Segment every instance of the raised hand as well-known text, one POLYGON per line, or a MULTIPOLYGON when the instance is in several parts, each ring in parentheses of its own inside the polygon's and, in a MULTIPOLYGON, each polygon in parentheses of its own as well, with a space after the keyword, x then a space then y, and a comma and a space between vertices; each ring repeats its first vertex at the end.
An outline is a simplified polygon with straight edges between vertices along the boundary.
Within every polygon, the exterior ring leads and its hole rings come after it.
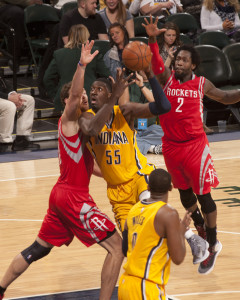
POLYGON ((159 29, 157 26, 158 21, 158 17, 156 17, 154 23, 153 22, 152 15, 150 15, 150 24, 147 19, 148 18, 144 18, 144 20, 146 24, 142 23, 142 25, 145 29, 149 37, 154 36, 154 37, 159 35, 167 30, 168 29, 162 28, 164 29, 159 29))
POLYGON ((92 48, 94 44, 94 40, 90 41, 92 42, 87 41, 85 45, 83 43, 82 46, 81 53, 80 62, 82 65, 86 65, 91 62, 94 58, 99 52, 97 49, 92 55, 91 52, 92 48))
POLYGON ((186 212, 184 216, 183 220, 180 221, 185 228, 187 230, 188 230, 192 219, 191 218, 191 214, 193 213, 189 212, 186 212))
POLYGON ((117 72, 116 81, 110 76, 109 78, 111 79, 112 83, 112 94, 116 97, 118 98, 121 97, 126 87, 127 87, 135 82, 135 80, 131 80, 132 75, 133 77, 133 73, 132 73, 128 76, 125 79, 124 77, 124 73, 125 69, 117 68, 117 72), (129 82, 130 79, 131 81, 129 82))

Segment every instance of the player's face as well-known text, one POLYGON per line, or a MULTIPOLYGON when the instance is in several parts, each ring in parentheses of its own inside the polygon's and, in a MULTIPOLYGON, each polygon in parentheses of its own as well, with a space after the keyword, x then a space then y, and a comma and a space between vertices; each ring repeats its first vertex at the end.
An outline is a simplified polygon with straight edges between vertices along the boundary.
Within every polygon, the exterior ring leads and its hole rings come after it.
POLYGON ((124 43, 124 33, 120 27, 113 27, 115 28, 111 28, 109 34, 110 32, 110 35, 115 44, 118 46, 124 43))
POLYGON ((96 0, 86 0, 85 5, 85 11, 88 16, 93 15, 95 15, 96 14, 97 2, 96 0))
POLYGON ((82 112, 84 112, 88 110, 89 108, 88 97, 85 89, 84 88, 80 102, 80 108, 82 112))
POLYGON ((176 31, 171 29, 168 29, 164 34, 164 40, 166 44, 170 47, 171 47, 176 40, 176 31))
POLYGON ((175 62, 175 75, 176 79, 178 79, 182 80, 187 77, 192 75, 192 71, 194 69, 194 65, 192 63, 191 53, 190 52, 185 50, 181 50, 177 55, 175 62))
POLYGON ((112 11, 116 9, 118 6, 119 0, 107 0, 105 1, 107 8, 108 6, 108 9, 112 11))
POLYGON ((94 112, 96 112, 108 101, 109 93, 109 92, 104 82, 96 81, 92 84, 90 91, 90 98, 91 106, 94 112))

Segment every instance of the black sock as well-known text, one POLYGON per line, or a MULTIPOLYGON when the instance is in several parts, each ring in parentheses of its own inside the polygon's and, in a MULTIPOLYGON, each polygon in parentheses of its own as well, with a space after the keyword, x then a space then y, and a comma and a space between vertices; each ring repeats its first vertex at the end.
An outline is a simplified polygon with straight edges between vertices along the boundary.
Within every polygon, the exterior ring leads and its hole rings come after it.
POLYGON ((0 285, 0 295, 2 295, 3 297, 3 295, 6 290, 4 287, 3 289, 0 285))
POLYGON ((207 240, 210 246, 214 246, 216 244, 217 238, 217 234, 216 227, 212 228, 210 228, 206 226, 207 240))
POLYGON ((194 225, 196 226, 198 225, 203 226, 204 222, 204 220, 200 210, 199 209, 198 207, 191 215, 192 220, 194 221, 194 225))

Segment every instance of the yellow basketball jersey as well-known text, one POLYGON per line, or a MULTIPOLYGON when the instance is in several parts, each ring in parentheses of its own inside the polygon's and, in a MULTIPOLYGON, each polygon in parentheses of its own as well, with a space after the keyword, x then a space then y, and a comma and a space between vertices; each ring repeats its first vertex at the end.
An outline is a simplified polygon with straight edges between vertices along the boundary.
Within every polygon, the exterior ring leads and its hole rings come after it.
POLYGON ((130 211, 127 218, 128 232, 128 246, 127 261, 124 266, 125 274, 153 282, 164 287, 167 283, 169 278, 171 259, 168 252, 167 240, 156 233, 154 226, 154 221, 156 214, 160 208, 167 203, 160 201, 152 203, 148 203, 144 200, 134 205, 130 211))
MULTIPOLYGON (((100 133, 97 137, 91 137, 88 146, 89 149, 95 158, 102 172, 102 175, 109 185, 118 185, 133 179, 132 178, 138 171, 139 175, 150 174, 152 170, 152 165, 148 164, 145 156, 141 154, 140 150, 138 148, 136 138, 136 131, 130 128, 119 107, 120 106, 114 106, 112 119, 109 124, 105 124, 105 125, 100 133)), ((88 112, 94 113, 91 109, 88 112)))

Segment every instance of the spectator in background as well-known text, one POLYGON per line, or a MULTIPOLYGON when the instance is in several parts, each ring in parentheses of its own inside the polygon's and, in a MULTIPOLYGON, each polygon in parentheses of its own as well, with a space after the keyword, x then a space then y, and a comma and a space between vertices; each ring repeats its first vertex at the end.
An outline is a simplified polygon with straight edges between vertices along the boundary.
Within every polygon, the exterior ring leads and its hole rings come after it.
POLYGON ((181 45, 182 43, 180 40, 180 32, 178 27, 175 23, 171 22, 167 22, 163 25, 162 29, 166 29, 160 35, 158 39, 159 51, 162 58, 164 62, 165 66, 171 67, 173 63, 174 53, 176 51, 177 47, 181 45))
MULTIPOLYGON (((15 51, 17 70, 18 72, 22 52, 24 45, 25 40, 24 19, 24 8, 30 5, 35 4, 43 4, 42 0, 0 0, 0 20, 11 27, 15 30, 15 51)), ((9 37, 8 42, 8 50, 11 55, 13 55, 13 39, 9 37)), ((10 68, 13 69, 13 62, 11 58, 8 63, 10 68)))
POLYGON ((82 24, 86 26, 89 31, 90 35, 90 40, 97 40, 95 39, 104 40, 108 40, 107 32, 105 24, 101 17, 96 13, 97 1, 95 0, 78 0, 78 8, 71 10, 63 15, 59 27, 58 48, 62 48, 68 41, 68 34, 70 29, 72 25, 82 24))
MULTIPOLYGON (((157 123, 159 118, 155 116, 147 119, 140 118, 142 119, 135 119, 134 123, 134 127, 137 131, 137 135, 136 135, 138 147, 140 151, 145 156, 148 152, 156 154, 162 154, 162 140, 163 132, 161 126, 157 123)), ((153 95, 151 87, 146 75, 143 71, 138 71, 140 73, 136 72, 136 76, 135 83, 129 86, 130 101, 138 103, 146 103, 155 101, 153 95)))
POLYGON ((145 15, 160 16, 166 16, 180 12, 183 12, 182 4, 181 4, 180 0, 171 0, 167 1, 161 0, 142 0, 140 6, 140 10, 141 14, 145 16, 145 15))
POLYGON ((117 22, 125 26, 128 32, 129 36, 129 38, 131 38, 135 36, 134 31, 134 26, 133 17, 129 11, 127 10, 122 1, 123 0, 104 0, 106 7, 102 9, 102 10, 98 12, 102 18, 108 30, 110 26, 110 25, 117 22))
POLYGON ((240 22, 238 14, 240 7, 238 0, 229 0, 231 1, 223 0, 224 1, 216 0, 204 0, 201 12, 201 25, 202 29, 209 30, 223 30, 229 37, 234 39, 236 31, 240 28, 240 22))
MULTIPOLYGON (((78 24, 71 27, 68 37, 68 41, 64 48, 56 50, 54 53, 53 58, 45 73, 43 80, 47 95, 54 100, 54 106, 57 111, 61 111, 63 107, 60 100, 60 92, 63 85, 71 81, 74 74, 76 70, 76 66, 78 62, 81 55, 81 45, 86 43, 90 36, 88 29, 82 24, 78 24)), ((90 87, 92 83, 97 77, 98 75, 108 77, 110 74, 110 72, 104 64, 102 55, 100 53, 87 65, 85 73, 84 86, 89 96, 90 87)), ((93 46, 93 50, 96 50, 95 46, 93 46)))
POLYGON ((11 146, 13 151, 23 150, 30 149, 40 149, 39 145, 33 143, 28 140, 28 137, 31 133, 33 123, 35 102, 33 97, 28 95, 20 94, 14 91, 7 94, 0 92, 0 152, 4 152, 9 151, 11 146), (16 137, 14 141, 12 136, 14 125, 15 115, 17 111, 16 137))
MULTIPOLYGON (((99 9, 101 10, 106 7, 106 4, 104 0, 99 0, 99 9)), ((129 7, 130 3, 131 5, 132 0, 122 0, 122 2, 125 7, 129 7)))
POLYGON ((184 12, 188 13, 195 17, 199 26, 199 28, 201 27, 200 20, 200 14, 202 6, 202 0, 181 0, 181 4, 182 2, 184 12))
POLYGON ((124 48, 129 42, 129 36, 125 26, 119 23, 113 23, 109 28, 109 37, 111 49, 104 54, 104 62, 105 64, 109 69, 113 78, 116 79, 117 69, 117 68, 121 67, 120 68, 124 67, 123 63, 122 62, 122 53, 124 48))

